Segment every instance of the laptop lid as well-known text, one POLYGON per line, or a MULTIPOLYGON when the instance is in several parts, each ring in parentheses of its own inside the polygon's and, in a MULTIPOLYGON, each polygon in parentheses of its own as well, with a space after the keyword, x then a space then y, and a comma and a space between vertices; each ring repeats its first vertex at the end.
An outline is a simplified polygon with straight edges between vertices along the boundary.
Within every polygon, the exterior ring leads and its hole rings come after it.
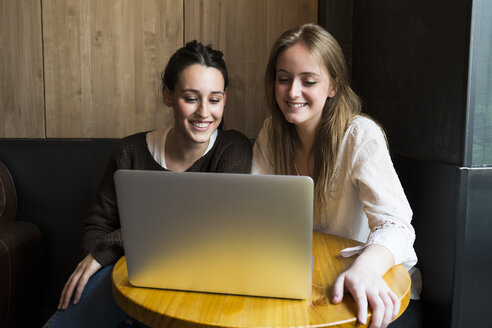
POLYGON ((153 171, 119 170, 114 174, 123 241, 127 263, 129 281, 136 286, 207 292, 301 299, 307 299, 311 293, 312 261, 313 182, 309 177, 292 176, 213 173, 186 173, 153 171))

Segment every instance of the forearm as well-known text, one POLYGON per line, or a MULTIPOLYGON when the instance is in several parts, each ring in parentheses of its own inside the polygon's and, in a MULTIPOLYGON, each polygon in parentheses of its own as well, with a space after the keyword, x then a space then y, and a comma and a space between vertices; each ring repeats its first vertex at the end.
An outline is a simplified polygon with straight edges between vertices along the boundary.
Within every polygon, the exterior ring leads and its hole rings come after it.
POLYGON ((82 239, 83 250, 86 255, 91 253, 97 261, 104 266, 113 260, 112 256, 105 256, 104 253, 117 251, 121 244, 121 238, 119 217, 118 213, 116 195, 114 185, 113 175, 116 170, 116 162, 113 160, 109 162, 89 215, 84 224, 84 231, 82 239))
POLYGON ((368 274, 372 274, 379 277, 383 276, 390 268, 394 266, 394 259, 392 253, 388 249, 383 246, 375 244, 373 244, 364 248, 364 249, 351 266, 350 270, 356 270, 368 274))

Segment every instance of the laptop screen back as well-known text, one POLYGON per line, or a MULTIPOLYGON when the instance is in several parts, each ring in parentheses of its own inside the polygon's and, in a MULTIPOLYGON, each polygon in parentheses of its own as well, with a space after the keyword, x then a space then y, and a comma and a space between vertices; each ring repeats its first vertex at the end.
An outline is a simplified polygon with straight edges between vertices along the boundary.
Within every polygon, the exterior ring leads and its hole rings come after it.
POLYGON ((114 174, 123 239, 130 283, 136 286, 207 292, 302 299, 308 298, 311 292, 312 262, 313 181, 308 177, 214 173, 184 173, 153 171, 119 170, 114 174))

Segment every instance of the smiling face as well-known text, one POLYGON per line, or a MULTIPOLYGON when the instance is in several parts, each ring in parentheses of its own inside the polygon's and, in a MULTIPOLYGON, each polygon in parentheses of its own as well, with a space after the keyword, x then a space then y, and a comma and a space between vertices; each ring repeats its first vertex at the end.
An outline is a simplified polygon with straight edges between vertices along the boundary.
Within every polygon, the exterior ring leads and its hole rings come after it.
POLYGON ((327 99, 334 96, 336 92, 335 88, 330 82, 329 76, 326 70, 318 58, 309 52, 302 43, 297 43, 282 52, 277 58, 276 69, 275 94, 277 103, 287 121, 294 124, 299 127, 307 127, 311 129, 315 128, 320 121, 323 108, 327 99))
POLYGON ((164 102, 167 106, 174 108, 175 129, 178 135, 182 140, 189 141, 196 143, 208 143, 212 134, 220 124, 222 117, 226 99, 226 94, 224 88, 224 79, 222 74, 218 69, 198 64, 194 64, 184 69, 180 74, 177 82, 172 92, 165 86, 163 90, 164 102))

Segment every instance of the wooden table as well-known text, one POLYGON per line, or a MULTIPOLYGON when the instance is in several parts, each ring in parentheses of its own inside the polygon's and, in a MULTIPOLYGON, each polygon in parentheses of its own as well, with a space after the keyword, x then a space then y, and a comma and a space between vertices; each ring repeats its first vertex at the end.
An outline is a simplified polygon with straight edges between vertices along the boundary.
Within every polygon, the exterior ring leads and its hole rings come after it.
MULTIPOLYGON (((313 237, 313 251, 314 259, 312 296, 307 300, 292 300, 257 297, 201 293, 134 287, 129 283, 125 256, 116 263, 112 273, 114 297, 119 306, 131 316, 152 327, 353 327, 358 326, 356 320, 357 306, 350 294, 345 296, 342 303, 335 305, 330 302, 333 283, 337 276, 348 268, 356 257, 344 258, 339 255, 341 249, 358 245, 358 242, 345 238, 314 232, 313 237)), ((399 316, 409 304, 411 281, 408 272, 402 265, 397 265, 385 274, 384 279, 402 302, 399 316)))

